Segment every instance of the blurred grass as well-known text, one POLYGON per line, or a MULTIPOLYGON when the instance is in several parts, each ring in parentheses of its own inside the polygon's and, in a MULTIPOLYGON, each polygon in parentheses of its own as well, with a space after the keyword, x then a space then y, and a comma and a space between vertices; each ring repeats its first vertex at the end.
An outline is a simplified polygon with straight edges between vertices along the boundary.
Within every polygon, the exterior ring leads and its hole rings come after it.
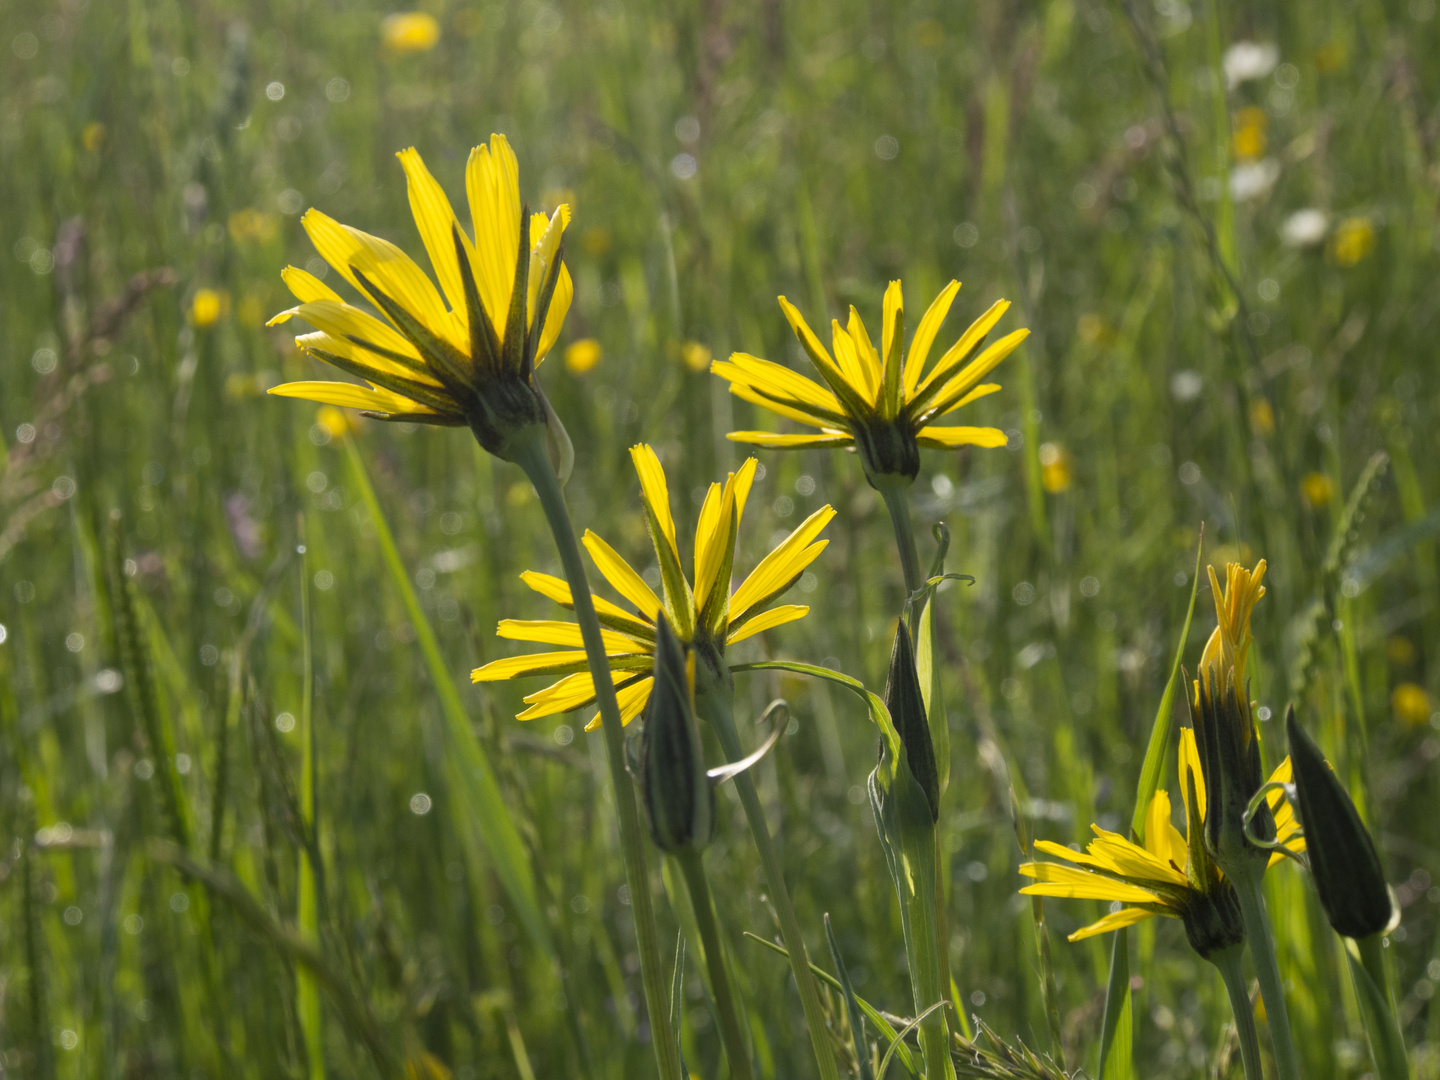
MULTIPOLYGON (((314 258, 296 217, 309 204, 419 252, 394 151, 413 143, 456 197, 466 152, 496 129, 512 138, 532 204, 570 200, 576 301, 563 342, 595 337, 605 358, 583 376, 554 356, 540 373, 581 454, 569 490, 576 521, 649 564, 626 446, 652 441, 669 469, 683 533, 706 483, 740 459, 722 433, 752 418, 686 356, 742 350, 803 366, 774 301, 786 293, 814 320, 853 303, 874 319, 886 280, 903 274, 912 313, 958 276, 957 319, 1008 296, 1033 335, 976 414, 1013 432, 1010 451, 929 453, 917 488, 919 528, 944 519, 955 538, 947 566, 979 581, 940 592, 939 659, 952 744, 943 828, 950 868, 952 970, 965 1003, 996 1031, 1050 1047, 1030 906, 1017 899, 1008 775, 1034 835, 1078 842, 1090 821, 1123 826, 1187 600, 1198 523, 1206 521, 1207 560, 1269 558, 1253 693, 1276 717, 1291 696, 1367 809, 1406 916, 1390 947, 1419 1075, 1440 1071, 1436 756, 1437 532, 1440 497, 1434 358, 1440 51, 1432 0, 1272 5, 895 4, 433 4, 442 35, 433 51, 397 57, 381 47, 382 8, 361 5, 15 1, 0 8, 0 431, 0 748, 0 1049, 15 1076, 300 1076, 308 1070, 291 950, 305 841, 302 642, 295 515, 304 512, 313 605, 315 759, 327 1072, 374 1076, 364 1023, 420 1076, 646 1076, 646 1026, 600 747, 575 718, 523 727, 511 719, 527 686, 471 687, 465 672, 502 652, 493 622, 546 611, 516 575, 556 567, 528 484, 455 434, 364 424, 360 440, 401 560, 533 865, 552 963, 462 831, 445 709, 340 446, 307 407, 263 398, 264 387, 314 370, 264 319, 288 304, 277 271, 314 258), (146 852, 164 836, 205 857, 215 859, 254 909, 218 899, 146 852), (1240 39, 1275 44, 1281 67, 1227 88, 1221 58, 1240 39), (1286 224, 1307 207, 1328 214, 1327 234, 1287 247, 1286 224), (1390 458, 1356 514, 1346 501, 1377 450, 1390 458), (1264 151, 1235 161, 1238 130, 1259 123, 1264 151), (109 552, 112 509, 126 531, 109 552)), ((885 1008, 907 1001, 900 925, 862 789, 875 735, 854 700, 775 672, 740 677, 741 721, 783 694, 800 723, 756 775, 769 815, 782 824, 794 898, 816 957, 827 910, 857 994, 885 1008)), ((738 560, 748 570, 772 534, 828 500, 839 508, 828 550, 797 590, 812 616, 736 653, 838 665, 878 689, 902 590, 882 507, 850 459, 765 454, 738 560)), ((1134 934, 1136 1061, 1152 1076, 1202 1076, 1226 1011, 1221 987, 1168 923, 1134 934)), ((780 959, 739 936, 774 932, 736 802, 722 794, 724 829, 708 861, 756 1030, 777 1076, 810 1076, 803 1026, 780 959)), ((1270 881, 1301 1052, 1312 1075, 1358 1076, 1366 1066, 1358 1015, 1327 927, 1293 868, 1270 881)), ((1064 943, 1094 905, 1046 906, 1066 1061, 1092 1070, 1108 965, 1105 942, 1064 943)), ((685 972, 686 1062, 709 1076, 719 1052, 695 965, 685 972)), ((1190 664, 1212 619, 1203 580, 1190 664)))

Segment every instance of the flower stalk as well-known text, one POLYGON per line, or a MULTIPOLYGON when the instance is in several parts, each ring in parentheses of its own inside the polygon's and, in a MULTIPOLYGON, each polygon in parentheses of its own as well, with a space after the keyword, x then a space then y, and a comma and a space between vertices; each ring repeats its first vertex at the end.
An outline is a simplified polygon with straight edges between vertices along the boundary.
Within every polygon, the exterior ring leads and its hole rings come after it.
POLYGON ((728 966, 715 914, 713 901, 700 850, 688 849, 674 855, 684 877, 704 953, 731 1076, 737 1080, 753 1080, 754 1075, 728 973, 728 966))
MULTIPOLYGON (((804 938, 788 892, 781 857, 771 833, 753 780, 748 771, 735 776, 735 783, 760 859, 778 919, 782 940, 791 965, 816 1060, 823 1080, 840 1080, 832 1045, 815 981, 811 973, 804 938)), ((737 762, 744 756, 733 716, 733 680, 723 658, 713 653, 697 658, 696 711, 712 726, 728 762, 737 762)))
POLYGON ((1263 1075, 1253 1011, 1242 966, 1243 945, 1238 944, 1216 951, 1206 958, 1220 971, 1225 986, 1235 1021, 1245 1080, 1263 1080, 1263 1075))
POLYGON ((1264 865, 1263 861, 1258 868, 1245 864, 1243 869, 1230 875, 1239 899, 1246 934, 1255 968, 1270 1030, 1278 1080, 1299 1080, 1300 1073, 1274 948, 1274 944, 1261 887, 1264 865))
POLYGON ((525 472, 537 494, 551 530, 571 592, 587 659, 594 677, 611 782, 620 828, 621 844, 641 964, 642 979, 660 1080, 672 1080, 683 1075, 675 1037, 667 1015, 668 987, 659 952, 658 937, 635 794, 626 770, 621 716, 590 589, 559 480, 547 451, 545 426, 532 425, 528 439, 518 440, 513 459, 525 472))

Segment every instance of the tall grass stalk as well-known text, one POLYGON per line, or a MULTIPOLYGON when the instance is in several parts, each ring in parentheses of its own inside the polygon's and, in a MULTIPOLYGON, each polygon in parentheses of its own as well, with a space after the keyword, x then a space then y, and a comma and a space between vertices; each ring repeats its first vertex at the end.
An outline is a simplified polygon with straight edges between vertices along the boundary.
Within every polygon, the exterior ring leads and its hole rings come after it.
POLYGON ((1260 863, 1261 870, 1257 872, 1248 868, 1232 878, 1239 900, 1250 950, 1265 1007, 1278 1080, 1298 1080, 1300 1073, 1269 921, 1261 888, 1261 876, 1264 864, 1260 863))

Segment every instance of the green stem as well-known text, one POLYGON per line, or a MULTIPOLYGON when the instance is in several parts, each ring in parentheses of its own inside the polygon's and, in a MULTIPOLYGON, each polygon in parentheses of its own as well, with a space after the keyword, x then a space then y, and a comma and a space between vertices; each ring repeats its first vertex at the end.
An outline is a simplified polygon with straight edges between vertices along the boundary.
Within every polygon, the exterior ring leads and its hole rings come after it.
POLYGON ((1383 952, 1383 934, 1378 933, 1362 938, 1347 940, 1347 953, 1375 1066, 1376 1075, 1382 1080, 1409 1080, 1411 1073, 1405 1050, 1404 1040, 1397 1021, 1394 998, 1383 952), (1366 977, 1373 983, 1373 993, 1361 984, 1366 977), (1348 948, 1350 941, 1354 942, 1354 950, 1348 948))
MULTIPOLYGON (((897 549, 901 560, 905 583, 907 601, 923 584, 923 577, 910 515, 908 499, 908 487, 890 483, 879 489, 892 522, 895 534, 897 549)), ((918 622, 918 610, 911 610, 907 623, 913 640, 915 636, 918 622)))
POLYGON ((1211 954, 1208 958, 1218 969, 1224 982, 1234 1017, 1241 1054, 1245 1080, 1263 1080, 1257 1034, 1254 1021, 1254 1016, 1242 967, 1242 946, 1234 945, 1211 954))
POLYGON ((701 853, 688 849, 675 856, 685 878, 710 977, 711 988, 717 1005, 721 1032, 733 1080, 753 1080, 754 1076, 729 979, 725 953, 722 945, 701 853))
POLYGON ((546 452, 543 428, 536 426, 533 435, 519 446, 514 461, 524 470, 535 489, 548 521, 569 586, 589 666, 594 680, 620 830, 622 851, 636 932, 652 1040, 661 1080, 675 1080, 682 1076, 679 1054, 667 1012, 667 978, 661 964, 657 931, 634 788, 625 768, 623 726, 594 604, 560 483, 546 452))
POLYGON ((1232 878, 1240 901, 1246 931, 1270 1030, 1278 1080, 1299 1080, 1300 1073, 1292 1036, 1259 876, 1252 868, 1232 878))
MULTIPOLYGON (((771 836, 762 806, 750 772, 746 771, 736 777, 735 782, 761 862, 778 918, 782 940, 788 955, 820 1073, 824 1080, 840 1080, 831 1039, 809 963, 803 936, 786 885, 780 856, 771 836)), ((715 731, 727 760, 732 763, 744 756, 734 721, 730 688, 720 683, 728 681, 728 673, 717 679, 705 663, 697 664, 700 684, 697 688, 696 708, 715 731)))

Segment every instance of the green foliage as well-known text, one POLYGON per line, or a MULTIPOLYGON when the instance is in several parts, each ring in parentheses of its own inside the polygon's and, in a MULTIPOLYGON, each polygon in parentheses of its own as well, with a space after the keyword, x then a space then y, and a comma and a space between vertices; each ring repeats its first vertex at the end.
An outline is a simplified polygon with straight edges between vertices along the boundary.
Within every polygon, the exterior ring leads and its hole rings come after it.
MULTIPOLYGON (((954 1053, 960 1075, 1049 1076, 1050 1002, 1060 1017, 1054 1061, 1093 1065, 1111 943, 1063 939, 1104 912, 1090 900, 1045 903, 1053 997, 1042 991, 1031 908, 1017 901, 1010 787, 1030 836, 1067 843, 1134 822, 1136 787, 1168 786, 1155 722, 1191 593, 1199 523, 1207 562, 1270 560, 1251 670, 1266 774, 1286 752, 1278 719, 1291 698, 1373 833, 1404 918, 1387 947, 1401 1036, 1421 1077, 1440 1060, 1436 694, 1440 395, 1434 365, 1440 25, 1429 0, 1290 3, 761 3, 751 6, 455 0, 430 4, 439 43, 407 55, 382 44, 387 7, 367 3, 12 0, 0 17, 0 625, 0 1046, 8 1076, 305 1076, 315 1013, 296 983, 318 988, 326 1075, 629 1078, 653 1071, 634 935, 600 736, 582 732, 593 710, 525 726, 512 719, 538 683, 468 685, 466 671, 509 653, 495 620, 553 616, 517 575, 560 570, 533 492, 518 469, 478 452, 466 432, 369 423, 342 439, 305 404, 264 397, 267 386, 321 374, 267 318, 291 304, 278 270, 314 259, 297 217, 309 205, 421 255, 394 152, 414 144, 458 204, 468 148, 502 130, 516 147, 531 208, 574 207, 566 251, 576 297, 561 343, 535 374, 576 448, 571 512, 657 578, 627 447, 647 440, 664 460, 681 531, 710 483, 743 458, 724 433, 772 422, 698 367, 738 349, 807 370, 774 298, 790 296, 818 328, 853 304, 873 328, 887 281, 903 276, 910 326, 950 278, 965 281, 937 347, 1002 296, 1033 335, 993 376, 1005 389, 966 408, 1012 435, 1008 450, 923 451, 910 498, 923 568, 935 522, 953 538, 944 566, 977 581, 937 585, 918 636, 937 754, 943 946, 976 1043, 954 1053), (1224 54, 1239 40, 1276 46, 1277 67, 1227 82, 1224 54), (312 597, 313 711, 305 720, 300 574, 312 597), (604 351, 593 370, 570 370, 564 350, 588 337, 604 351)), ((831 502, 830 545, 790 595, 810 616, 733 647, 738 732, 781 695, 795 724, 751 777, 783 853, 791 897, 812 958, 828 957, 822 915, 830 913, 852 994, 820 988, 838 1034, 852 997, 878 1055, 913 1019, 902 920, 864 786, 889 717, 773 658, 838 669, 878 690, 905 590, 885 508, 852 455, 764 452, 735 560, 745 574, 778 533, 831 502)), ((1272 868, 1266 897, 1304 1076, 1357 1077, 1367 1070, 1366 1011, 1301 870, 1272 868)), ((1130 930, 1126 972, 1136 1075, 1203 1076, 1230 1006, 1172 919, 1130 930)), ((814 1052, 784 962, 746 941, 735 974, 762 1072, 810 1077, 814 1052)), ((759 861, 727 784, 705 865, 724 932, 775 936, 759 861)), ((693 961, 680 978, 684 1060, 698 1076, 718 1075, 721 1044, 693 961)), ((667 976, 678 922, 656 889, 667 976)), ((890 1060, 891 1078, 922 1066, 913 1039, 890 1060)), ((1201 595, 1185 663, 1214 623, 1201 595)))

